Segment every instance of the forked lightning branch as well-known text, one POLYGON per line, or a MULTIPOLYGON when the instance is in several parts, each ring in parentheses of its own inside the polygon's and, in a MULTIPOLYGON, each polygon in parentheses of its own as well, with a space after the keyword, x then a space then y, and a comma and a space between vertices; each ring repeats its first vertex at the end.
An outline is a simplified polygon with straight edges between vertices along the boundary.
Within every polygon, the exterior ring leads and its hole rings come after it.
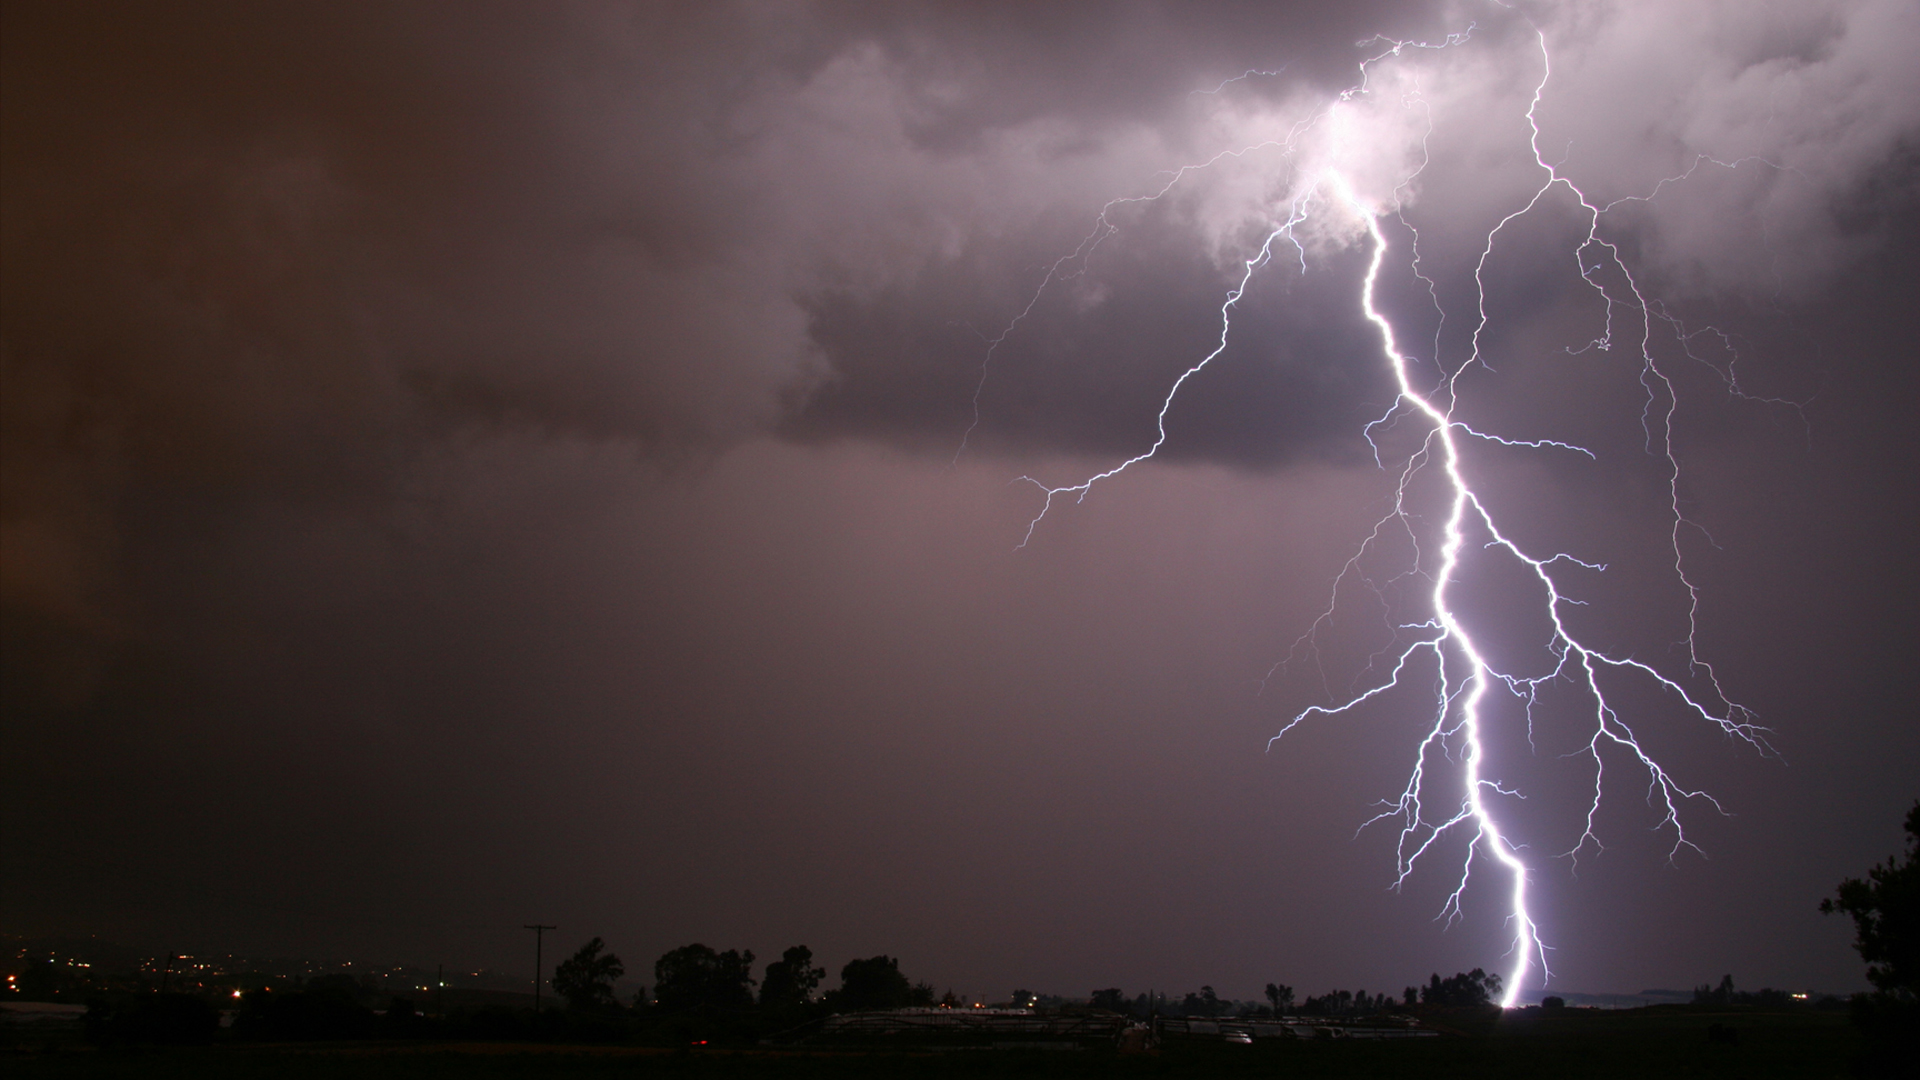
MULTIPOLYGON (((1511 944, 1504 1005, 1548 978, 1547 949, 1528 901, 1533 859, 1504 827, 1524 796, 1497 776, 1488 755, 1490 695, 1516 698, 1529 719, 1550 686, 1571 687, 1579 701, 1592 786, 1584 826, 1568 858, 1600 846, 1595 824, 1604 794, 1619 780, 1605 768, 1609 756, 1631 762, 1677 852, 1692 845, 1684 822, 1689 803, 1719 812, 1715 799, 1677 778, 1645 749, 1617 687, 1638 680, 1698 720, 1770 754, 1763 727, 1725 692, 1696 644, 1700 595, 1683 557, 1680 461, 1673 442, 1678 393, 1654 346, 1658 334, 1689 334, 1644 288, 1617 240, 1608 238, 1608 214, 1623 203, 1645 201, 1702 168, 1770 167, 1764 162, 1697 159, 1689 170, 1631 198, 1597 202, 1542 152, 1539 113, 1554 84, 1548 37, 1535 28, 1529 54, 1504 60, 1536 66, 1539 74, 1524 115, 1538 185, 1487 233, 1476 266, 1471 355, 1436 375, 1411 361, 1375 296, 1383 268, 1394 259, 1434 290, 1419 266, 1419 234, 1404 214, 1414 182, 1428 163, 1428 123, 1400 175, 1369 175, 1365 152, 1393 134, 1368 132, 1376 81, 1395 64, 1474 44, 1472 28, 1433 43, 1380 39, 1354 85, 1270 140, 1229 150, 1176 170, 1154 193, 1110 201, 1078 248, 1054 263, 1023 311, 990 342, 981 373, 1047 290, 1117 231, 1110 217, 1123 204, 1163 199, 1189 176, 1260 149, 1280 151, 1290 168, 1283 214, 1245 260, 1220 306, 1218 341, 1172 382, 1158 411, 1155 438, 1136 455, 1069 485, 1020 477, 1040 489, 1041 502, 1020 545, 1034 541, 1039 524, 1061 505, 1160 453, 1168 440, 1167 415, 1185 385, 1228 350, 1235 314, 1255 277, 1285 253, 1305 270, 1312 255, 1304 230, 1364 249, 1367 271, 1352 302, 1377 334, 1376 362, 1389 368, 1397 394, 1388 410, 1355 434, 1373 446, 1374 462, 1398 475, 1392 504, 1341 569, 1325 611, 1296 646, 1314 650, 1343 589, 1395 537, 1410 554, 1399 576, 1428 583, 1414 609, 1395 613, 1396 639, 1373 678, 1343 699, 1306 709, 1286 722, 1269 746, 1303 723, 1379 708, 1430 685, 1426 719, 1405 785, 1368 824, 1397 823, 1395 888, 1444 851, 1464 851, 1450 873, 1457 878, 1438 916, 1449 922, 1461 916, 1470 888, 1489 875, 1504 901, 1511 944), (1563 253, 1605 306, 1605 330, 1581 348, 1631 353, 1646 395, 1641 416, 1646 448, 1663 470, 1674 582, 1687 600, 1685 659, 1673 670, 1589 644, 1568 623, 1572 574, 1594 575, 1607 569, 1572 551, 1535 551, 1520 543, 1504 518, 1526 510, 1500 500, 1461 455, 1463 442, 1492 442, 1526 453, 1597 457, 1571 441, 1515 438, 1470 426, 1457 416, 1464 372, 1483 363, 1480 340, 1489 320, 1484 270, 1499 245, 1556 190, 1578 204, 1585 234, 1563 253), (1489 660, 1493 627, 1475 621, 1463 558, 1483 554, 1508 561, 1534 584, 1549 635, 1547 671, 1503 672, 1489 660), (1384 457, 1374 437, 1383 424, 1408 422, 1423 433, 1404 457, 1384 457), (1445 509, 1437 524, 1411 506, 1417 485, 1437 486, 1445 509), (1391 219, 1412 239, 1395 247, 1382 225, 1391 219)), ((1395 107, 1420 113, 1419 78, 1407 77, 1395 107)))

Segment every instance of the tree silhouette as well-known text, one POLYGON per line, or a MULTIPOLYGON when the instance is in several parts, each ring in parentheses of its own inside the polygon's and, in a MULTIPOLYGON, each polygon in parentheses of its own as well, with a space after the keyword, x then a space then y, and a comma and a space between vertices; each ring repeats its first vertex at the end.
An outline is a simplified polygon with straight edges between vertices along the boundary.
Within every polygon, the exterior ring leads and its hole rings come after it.
POLYGON ((1294 991, 1292 987, 1284 984, 1267 983, 1265 990, 1265 995, 1277 1017, 1291 1010, 1294 1002, 1294 991))
POLYGON ((760 1004, 764 1006, 779 1006, 801 1004, 811 1000, 813 993, 826 973, 824 969, 813 967, 811 950, 805 946, 796 946, 786 949, 781 960, 769 963, 764 974, 760 995, 760 1004))
POLYGON ((898 1008, 918 1004, 931 1004, 933 994, 930 987, 915 987, 899 969, 897 959, 885 955, 853 960, 843 967, 841 974, 842 986, 833 996, 836 1007, 849 1010, 898 1008))
POLYGON ((1364 991, 1357 992, 1335 989, 1320 997, 1308 997, 1302 1004, 1300 1011, 1308 1015, 1331 1016, 1342 1016, 1369 1009, 1373 1003, 1364 991))
POLYGON ((1726 1006, 1733 1003, 1735 999, 1734 985, 1730 973, 1723 977, 1717 988, 1707 984, 1702 984, 1695 988, 1693 1002, 1697 1005, 1726 1006))
POLYGON ((1227 1009, 1211 986, 1203 986, 1198 994, 1189 992, 1182 1001, 1181 1008, 1185 1015, 1196 1016, 1221 1016, 1227 1009))
POLYGON ((555 992, 567 1001, 570 1010, 608 1010, 617 1006, 612 983, 625 973, 624 965, 617 955, 609 953, 602 955, 605 945, 601 938, 596 936, 583 946, 571 957, 557 965, 551 982, 555 992))
POLYGON ((752 987, 755 981, 750 974, 753 952, 729 950, 721 954, 703 944, 695 943, 668 952, 657 960, 654 968, 656 1000, 663 1009, 674 1010, 705 1006, 726 1008, 751 1005, 753 1001, 752 987))
POLYGON ((1502 979, 1496 974, 1488 974, 1478 967, 1469 972, 1459 973, 1443 981, 1437 973, 1432 974, 1428 986, 1422 989, 1420 996, 1423 1004, 1439 1006, 1481 1006, 1489 1004, 1502 990, 1502 979))
POLYGON ((1841 912, 1852 918, 1856 928, 1855 949, 1868 964, 1867 977, 1878 990, 1891 994, 1920 994, 1920 801, 1916 801, 1906 816, 1907 849, 1904 860, 1891 855, 1885 863, 1870 868, 1866 880, 1850 878, 1840 882, 1836 897, 1823 900, 1819 909, 1826 914, 1841 912))

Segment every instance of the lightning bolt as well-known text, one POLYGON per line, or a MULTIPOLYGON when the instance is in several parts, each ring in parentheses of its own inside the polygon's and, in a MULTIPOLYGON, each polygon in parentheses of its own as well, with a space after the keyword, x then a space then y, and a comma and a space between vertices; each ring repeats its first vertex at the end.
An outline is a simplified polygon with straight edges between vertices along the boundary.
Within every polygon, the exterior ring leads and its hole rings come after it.
MULTIPOLYGON (((1416 49, 1452 49, 1471 40, 1473 27, 1434 43, 1374 38, 1383 49, 1360 63, 1361 80, 1279 138, 1223 153, 1172 172, 1155 192, 1109 202, 1078 249, 1054 263, 1027 305, 989 345, 988 358, 1033 310, 1043 292, 1117 230, 1110 215, 1122 203, 1159 200, 1192 172, 1260 148, 1279 148, 1291 163, 1306 132, 1326 128, 1334 162, 1298 176, 1283 219, 1268 228, 1222 301, 1216 344, 1172 381, 1157 413, 1155 438, 1139 453, 1073 484, 1053 485, 1021 475, 1041 492, 1041 503, 1018 546, 1024 548, 1056 505, 1083 500, 1095 486, 1155 457, 1168 441, 1167 415, 1185 385, 1226 352, 1236 310, 1254 277, 1290 243, 1304 272, 1308 253, 1299 231, 1319 214, 1345 224, 1369 254, 1358 301, 1398 389, 1394 402, 1362 431, 1384 469, 1375 431, 1404 420, 1420 425, 1419 447, 1400 462, 1392 505, 1336 576, 1327 606, 1288 656, 1314 652, 1345 585, 1356 579, 1386 597, 1362 566, 1390 534, 1411 542, 1413 561, 1400 576, 1430 580, 1423 611, 1394 629, 1397 640, 1367 668, 1382 674, 1332 704, 1311 706, 1292 717, 1269 741, 1269 747, 1305 721, 1355 714, 1425 674, 1431 678, 1430 719, 1403 789, 1362 826, 1398 821, 1396 890, 1451 835, 1467 840, 1455 883, 1438 916, 1450 924, 1461 916, 1469 884, 1482 864, 1505 878, 1511 949, 1502 1005, 1511 1007, 1530 979, 1548 980, 1547 948, 1528 904, 1530 865, 1502 822, 1504 810, 1522 795, 1495 777, 1489 753, 1488 695, 1504 693, 1523 705, 1530 745, 1535 707, 1549 685, 1568 684, 1584 703, 1585 745, 1575 753, 1591 763, 1592 790, 1579 840, 1563 855, 1576 866, 1583 852, 1602 850, 1595 824, 1608 783, 1607 758, 1621 755, 1646 779, 1648 796, 1672 842, 1669 859, 1693 845, 1681 809, 1695 801, 1725 813, 1713 796, 1679 781, 1647 749, 1609 693, 1622 679, 1650 685, 1702 722, 1771 756, 1766 731, 1747 708, 1731 700, 1697 646, 1701 597, 1682 552, 1685 534, 1702 530, 1683 513, 1674 432, 1679 396, 1653 345, 1663 330, 1674 335, 1684 355, 1715 369, 1732 396, 1790 406, 1794 403, 1750 396, 1741 388, 1732 362, 1714 366, 1692 350, 1695 339, 1715 336, 1732 356, 1732 338, 1712 328, 1691 329, 1648 294, 1604 224, 1616 206, 1650 200, 1704 168, 1776 167, 1757 159, 1726 161, 1704 156, 1644 194, 1600 203, 1543 154, 1538 114, 1553 72, 1546 34, 1535 26, 1540 74, 1526 111, 1533 165, 1542 177, 1534 192, 1489 230, 1473 272, 1477 303, 1469 356, 1450 371, 1424 372, 1398 342, 1394 324, 1376 303, 1376 287, 1393 246, 1382 224, 1392 219, 1412 237, 1407 266, 1426 286, 1443 321, 1436 285, 1421 269, 1418 231, 1406 220, 1403 194, 1426 166, 1426 124, 1417 165, 1377 204, 1364 197, 1341 160, 1340 146, 1353 144, 1354 104, 1370 94, 1373 69, 1416 49), (1587 228, 1571 252, 1582 280, 1603 301, 1602 333, 1570 353, 1612 350, 1623 343, 1638 353, 1646 450, 1663 464, 1673 576, 1686 599, 1685 675, 1595 647, 1568 626, 1570 575, 1601 573, 1607 568, 1567 552, 1537 553, 1513 538, 1467 467, 1460 448, 1468 440, 1518 450, 1599 458, 1588 448, 1552 439, 1518 439, 1475 428, 1455 415, 1468 372, 1491 372, 1480 346, 1489 321, 1484 271, 1507 227, 1537 210, 1558 190, 1579 207, 1587 228), (1506 559, 1535 585, 1550 632, 1550 670, 1535 675, 1498 670, 1480 646, 1481 634, 1455 600, 1468 556, 1506 559), (1408 503, 1417 483, 1438 483, 1447 507, 1434 558, 1423 553, 1421 524, 1408 503), (1457 800, 1431 794, 1443 770, 1460 791, 1457 800)), ((1417 86, 1405 104, 1424 109, 1417 86)))

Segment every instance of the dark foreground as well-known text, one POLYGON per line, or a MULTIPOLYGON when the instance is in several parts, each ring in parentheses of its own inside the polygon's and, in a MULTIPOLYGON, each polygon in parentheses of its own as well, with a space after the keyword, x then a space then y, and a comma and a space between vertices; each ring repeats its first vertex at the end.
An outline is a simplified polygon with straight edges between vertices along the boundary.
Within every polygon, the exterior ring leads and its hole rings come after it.
POLYGON ((1207 1043, 1164 1046, 1154 1053, 1123 1055, 1106 1049, 1042 1050, 867 1051, 682 1049, 534 1044, 436 1043, 217 1044, 207 1047, 95 1049, 70 1041, 15 1045, 0 1063, 10 1077, 210 1078, 274 1076, 291 1078, 580 1077, 662 1078, 707 1077, 824 1078, 898 1076, 1174 1077, 1189 1076, 1472 1078, 1482 1080, 1595 1077, 1818 1078, 1884 1074, 1865 1059, 1865 1046, 1842 1012, 1720 1013, 1654 1008, 1613 1012, 1578 1010, 1493 1016, 1454 1037, 1391 1042, 1281 1041, 1248 1046, 1207 1043))

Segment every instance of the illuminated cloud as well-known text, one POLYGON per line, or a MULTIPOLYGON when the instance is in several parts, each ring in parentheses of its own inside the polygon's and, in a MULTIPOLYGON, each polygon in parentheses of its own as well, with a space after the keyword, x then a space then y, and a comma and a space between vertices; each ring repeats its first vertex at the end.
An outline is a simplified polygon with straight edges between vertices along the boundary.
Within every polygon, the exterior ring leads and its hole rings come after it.
MULTIPOLYGON (((531 922, 600 923, 629 960, 689 942, 929 957, 910 969, 970 990, 1015 968, 1064 991, 1134 940, 1142 961, 1093 982, 1271 980, 1406 979, 1407 957, 1482 967, 1510 935, 1478 923, 1438 936, 1425 920, 1446 895, 1377 896, 1392 839, 1346 832, 1405 771, 1365 749, 1409 734, 1394 723, 1303 726, 1270 756, 1261 741, 1365 666, 1380 619, 1353 619, 1322 636, 1327 679, 1298 662, 1266 682, 1393 489, 1362 432, 1397 392, 1357 297, 1370 239, 1353 215, 1323 214, 1298 233, 1308 259, 1254 276, 1222 361, 1182 388, 1157 465, 1050 519, 1015 557, 1037 496, 1017 475, 1069 484, 1143 450, 1171 381, 1219 341, 1221 303, 1315 161, 1341 160, 1378 206, 1436 126, 1430 166, 1399 192, 1437 291, 1402 273, 1379 293, 1411 354, 1457 361, 1471 351, 1469 310, 1486 231, 1534 190, 1521 119, 1536 77, 1527 19, 1546 30, 1556 77, 1541 108, 1542 152, 1607 200, 1643 192, 1707 154, 1729 163, 1608 215, 1626 258, 1686 326, 1725 326, 1684 366, 1686 507, 1721 547, 1697 538, 1708 643, 1796 765, 1785 771, 1681 734, 1657 749, 1710 775, 1735 827, 1707 825, 1713 872, 1669 871, 1634 829, 1574 887, 1546 880, 1556 967, 1587 989, 1718 976, 1718 952, 1786 940, 1794 970, 1826 978, 1821 930, 1775 915, 1881 854, 1872 798, 1911 798, 1910 676, 1911 353, 1916 38, 1911 4, 1741 4, 797 4, 199 5, 9 5, 1 124, 0 506, 7 690, 0 869, 21 918, 381 942, 403 952, 425 937, 499 961, 472 926, 531 922), (1290 155, 1273 145, 1353 80, 1375 34, 1437 43, 1473 22, 1474 47, 1407 56, 1355 110, 1365 139, 1312 127, 1290 155), (405 926, 326 927, 376 894, 405 926)), ((1668 492, 1635 415, 1646 394, 1622 351, 1565 355, 1603 330, 1567 245, 1585 224, 1561 192, 1488 263, 1486 348, 1501 370, 1474 383, 1477 429, 1582 444, 1619 473, 1544 454, 1489 459, 1503 490, 1609 570, 1581 624, 1607 651, 1672 661, 1688 614, 1662 562, 1668 492)), ((1575 845, 1582 805, 1546 749, 1525 770, 1551 852, 1575 845)), ((1502 601, 1477 614, 1540 641, 1544 628, 1502 601)), ((1390 459, 1418 425, 1374 430, 1390 459)))

